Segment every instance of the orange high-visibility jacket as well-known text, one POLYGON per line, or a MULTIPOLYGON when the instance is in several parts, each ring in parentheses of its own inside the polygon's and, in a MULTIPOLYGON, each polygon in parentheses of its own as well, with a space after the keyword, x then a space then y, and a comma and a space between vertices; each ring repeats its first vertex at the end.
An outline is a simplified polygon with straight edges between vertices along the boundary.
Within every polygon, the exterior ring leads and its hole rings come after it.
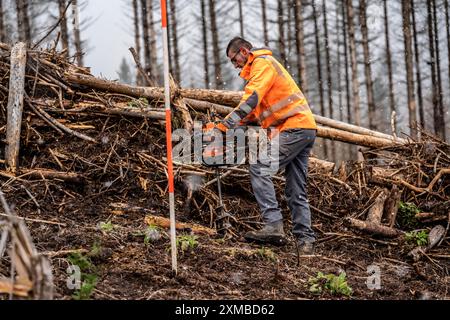
POLYGON ((305 129, 317 129, 315 121, 306 99, 297 85, 290 75, 285 69, 272 55, 272 51, 268 49, 252 49, 247 62, 240 74, 241 77, 248 81, 245 87, 245 92, 238 106, 217 126, 220 130, 225 131, 243 125, 256 122, 264 128, 274 127, 281 131, 288 129, 302 128, 305 129))

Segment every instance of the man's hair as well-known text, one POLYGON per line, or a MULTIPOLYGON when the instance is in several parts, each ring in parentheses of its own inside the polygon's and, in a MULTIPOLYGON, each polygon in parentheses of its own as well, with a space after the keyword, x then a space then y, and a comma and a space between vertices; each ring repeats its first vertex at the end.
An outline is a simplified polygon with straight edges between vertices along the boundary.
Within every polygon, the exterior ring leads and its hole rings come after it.
POLYGON ((248 41, 240 37, 236 37, 231 40, 230 41, 227 47, 226 52, 227 57, 230 50, 236 51, 240 49, 242 47, 244 47, 250 50, 251 49, 253 48, 253 45, 248 41))

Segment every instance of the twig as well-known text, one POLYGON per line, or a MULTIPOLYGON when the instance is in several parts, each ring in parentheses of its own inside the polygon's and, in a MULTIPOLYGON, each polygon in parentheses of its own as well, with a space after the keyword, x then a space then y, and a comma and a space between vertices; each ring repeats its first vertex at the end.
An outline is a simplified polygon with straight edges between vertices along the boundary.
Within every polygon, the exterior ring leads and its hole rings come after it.
POLYGON ((33 49, 34 49, 40 45, 58 26, 61 22, 62 20, 66 18, 65 15, 68 9, 72 3, 72 0, 69 0, 69 1, 63 13, 60 18, 55 24, 53 27, 49 29, 49 30, 45 36, 38 41, 32 48, 33 49))
POLYGON ((40 113, 50 122, 56 127, 67 133, 87 141, 96 143, 96 140, 88 136, 70 129, 65 126, 53 118, 47 113, 38 106, 33 106, 28 96, 26 98, 29 105, 32 107, 33 111, 36 111, 40 113))
POLYGON ((138 55, 136 51, 133 47, 130 47, 129 50, 131 52, 137 67, 139 72, 144 78, 149 86, 153 86, 155 85, 154 81, 152 81, 148 75, 143 69, 139 59, 138 55))
MULTIPOLYGON (((21 217, 17 217, 17 216, 14 218, 21 220, 32 222, 48 224, 57 225, 66 227, 67 225, 68 224, 44 220, 27 218, 21 217)), ((9 217, 11 217, 11 215, 0 213, 0 216, 9 217)))
POLYGON ((22 187, 26 192, 28 195, 32 200, 34 202, 38 209, 38 214, 41 214, 40 206, 36 199, 27 188, 23 185, 21 185, 21 189, 22 187))

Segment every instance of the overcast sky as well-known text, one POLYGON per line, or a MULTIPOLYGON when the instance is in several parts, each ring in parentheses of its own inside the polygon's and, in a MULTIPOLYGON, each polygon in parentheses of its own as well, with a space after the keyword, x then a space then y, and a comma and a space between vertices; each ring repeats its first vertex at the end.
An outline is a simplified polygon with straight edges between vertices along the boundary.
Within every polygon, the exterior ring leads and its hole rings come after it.
POLYGON ((88 39, 88 46, 89 50, 86 55, 84 65, 91 67, 92 74, 110 79, 116 79, 118 70, 123 57, 125 57, 131 62, 132 57, 128 49, 134 42, 131 23, 127 9, 123 0, 89 0, 86 9, 80 13, 80 19, 89 18, 93 20, 87 29, 83 31, 84 37, 88 39))

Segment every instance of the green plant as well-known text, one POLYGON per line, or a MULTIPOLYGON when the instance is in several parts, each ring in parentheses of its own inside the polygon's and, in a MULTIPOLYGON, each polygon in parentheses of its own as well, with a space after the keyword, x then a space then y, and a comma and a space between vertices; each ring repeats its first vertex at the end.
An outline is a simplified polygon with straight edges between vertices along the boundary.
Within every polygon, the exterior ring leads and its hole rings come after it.
POLYGON ((258 255, 263 258, 268 260, 271 261, 275 262, 277 259, 276 255, 270 248, 266 248, 264 246, 257 250, 257 255, 258 255))
POLYGON ((77 252, 75 253, 71 253, 68 258, 68 261, 73 265, 77 265, 80 269, 82 271, 90 270, 94 268, 94 266, 91 261, 89 257, 87 257, 81 253, 77 252))
POLYGON ((97 283, 97 276, 94 274, 83 274, 82 272, 82 283, 80 289, 76 291, 75 292, 72 296, 73 299, 78 300, 88 300, 95 289, 95 287, 97 283))
POLYGON ((405 235, 406 241, 412 243, 416 244, 419 246, 424 246, 428 244, 428 233, 426 230, 423 230, 419 231, 415 231, 407 232, 405 235))
POLYGON ((415 218, 416 214, 420 212, 419 208, 415 205, 411 203, 409 203, 399 202, 398 216, 397 220, 400 227, 409 229, 417 227, 418 223, 417 219, 415 218))
POLYGON ((331 294, 336 295, 342 295, 351 296, 353 292, 352 288, 348 284, 346 278, 346 273, 342 272, 337 276, 333 274, 328 274, 326 275, 319 271, 316 277, 310 277, 309 282, 310 286, 309 291, 314 294, 321 294, 324 290, 328 290, 331 294))
POLYGON ((146 230, 144 234, 145 235, 144 240, 144 244, 147 245, 151 243, 152 242, 159 240, 161 237, 161 235, 159 227, 154 225, 149 225, 146 230))
MULTIPOLYGON (((97 282, 96 268, 89 257, 77 252, 69 255, 68 260, 72 265, 77 265, 80 269, 81 273, 80 275, 81 287, 73 293, 72 298, 76 300, 88 300, 95 289, 97 282)), ((98 244, 94 244, 93 248, 88 255, 94 254, 97 250, 101 250, 98 244)))
POLYGON ((176 245, 179 250, 184 253, 186 250, 190 249, 191 251, 197 247, 198 245, 197 237, 194 235, 181 235, 177 237, 176 241, 176 245))
POLYGON ((106 221, 108 222, 100 222, 99 225, 100 228, 103 232, 108 233, 112 231, 113 231, 116 226, 110 221, 106 221))

